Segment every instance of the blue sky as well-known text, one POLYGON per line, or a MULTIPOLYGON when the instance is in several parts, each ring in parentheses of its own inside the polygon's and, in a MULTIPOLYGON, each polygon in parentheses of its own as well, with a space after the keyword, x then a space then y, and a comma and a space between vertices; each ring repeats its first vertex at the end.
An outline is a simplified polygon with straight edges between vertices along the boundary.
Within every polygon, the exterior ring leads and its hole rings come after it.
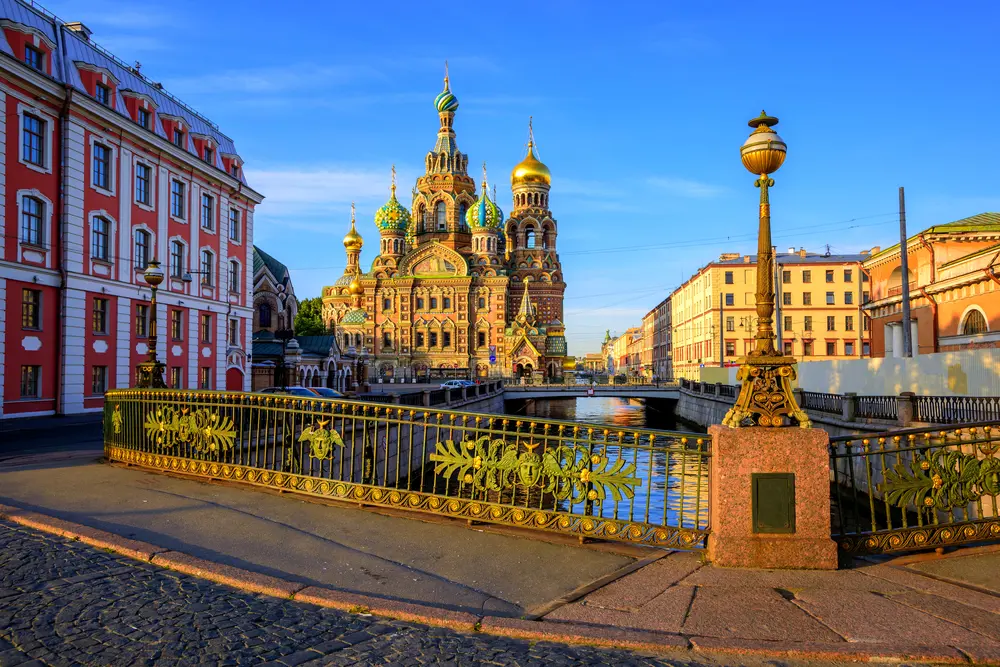
POLYGON ((533 116, 540 157, 554 173, 550 205, 559 224, 558 244, 567 284, 565 308, 571 355, 595 351, 606 329, 621 333, 701 266, 724 252, 755 251, 757 190, 737 151, 749 132, 745 122, 763 108, 782 119, 777 129, 790 147, 771 196, 775 245, 850 253, 898 240, 897 187, 905 186, 910 231, 1000 207, 1000 134, 997 130, 1000 58, 995 39, 1000 7, 996 2, 908 2, 768 3, 766 12, 744 2, 631 3, 573 2, 435 3, 193 2, 46 1, 46 6, 67 21, 82 20, 94 31, 93 38, 205 114, 235 139, 251 184, 267 197, 256 215, 255 242, 290 266, 299 297, 312 297, 342 273, 351 200, 357 201, 366 267, 378 251, 372 214, 387 199, 390 167, 395 162, 404 194, 422 170, 424 155, 434 144, 438 121, 431 102, 440 89, 444 59, 451 63, 452 89, 462 103, 455 122, 459 147, 477 168, 485 160, 505 211, 510 209, 509 172, 523 156, 528 115, 533 116))

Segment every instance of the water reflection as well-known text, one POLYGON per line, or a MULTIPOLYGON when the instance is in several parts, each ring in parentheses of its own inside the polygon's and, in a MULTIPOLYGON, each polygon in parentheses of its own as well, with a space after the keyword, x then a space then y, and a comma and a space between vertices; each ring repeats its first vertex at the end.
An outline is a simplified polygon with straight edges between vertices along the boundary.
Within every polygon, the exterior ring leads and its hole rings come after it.
POLYGON ((504 411, 512 415, 599 424, 627 432, 631 429, 647 428, 692 433, 683 446, 679 440, 670 441, 673 447, 686 446, 689 452, 668 451, 664 449, 613 444, 603 445, 603 453, 613 461, 623 458, 636 467, 634 474, 642 483, 634 488, 634 498, 615 501, 611 496, 593 503, 588 511, 584 502, 559 501, 556 510, 677 527, 703 529, 708 527, 708 459, 697 453, 708 449, 706 436, 677 423, 672 411, 673 404, 665 401, 646 402, 634 399, 591 397, 571 399, 545 399, 508 401, 504 411))

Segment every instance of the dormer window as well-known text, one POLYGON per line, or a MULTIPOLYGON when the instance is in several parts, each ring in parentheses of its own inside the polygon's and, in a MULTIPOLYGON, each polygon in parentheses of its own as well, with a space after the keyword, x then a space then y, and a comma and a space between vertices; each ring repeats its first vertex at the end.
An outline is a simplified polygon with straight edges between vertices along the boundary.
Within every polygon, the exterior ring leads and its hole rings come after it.
POLYGON ((137 110, 136 122, 141 126, 146 129, 150 129, 151 125, 151 114, 147 109, 139 107, 137 110))
POLYGON ((209 146, 205 146, 204 151, 204 161, 209 164, 214 164, 214 153, 213 149, 209 146))
POLYGON ((182 148, 186 148, 185 139, 185 134, 183 130, 179 128, 174 128, 173 139, 174 144, 182 148))
POLYGON ((95 87, 95 99, 100 103, 106 106, 110 106, 111 94, 111 88, 101 83, 97 83, 95 87))
POLYGON ((231 172, 234 178, 239 178, 240 173, 240 169, 239 165, 234 162, 231 167, 231 172))
POLYGON ((44 72, 44 53, 40 50, 30 45, 26 45, 24 61, 28 66, 40 72, 44 72))

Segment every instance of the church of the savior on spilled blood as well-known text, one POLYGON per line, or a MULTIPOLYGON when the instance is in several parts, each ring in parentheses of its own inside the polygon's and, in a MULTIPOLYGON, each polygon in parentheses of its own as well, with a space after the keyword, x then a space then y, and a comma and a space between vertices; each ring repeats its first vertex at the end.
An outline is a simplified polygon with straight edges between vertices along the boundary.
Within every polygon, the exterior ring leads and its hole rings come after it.
POLYGON ((531 128, 526 156, 511 172, 512 212, 507 218, 489 191, 485 168, 477 197, 475 180, 468 174, 468 156, 458 150, 453 123, 459 104, 445 75, 444 89, 434 100, 440 121, 436 144, 425 157, 425 173, 417 179, 409 209, 397 200, 394 168, 389 200, 373 217, 379 236, 379 253, 367 272, 359 264, 363 242, 352 213, 351 228, 343 240, 347 260, 344 275, 323 291, 323 318, 328 327, 332 324, 344 349, 370 355, 377 377, 411 377, 445 369, 460 376, 463 369, 475 377, 510 375, 539 379, 561 377, 567 353, 562 311, 565 285, 556 247, 557 225, 549 209, 550 171, 536 156, 531 128))

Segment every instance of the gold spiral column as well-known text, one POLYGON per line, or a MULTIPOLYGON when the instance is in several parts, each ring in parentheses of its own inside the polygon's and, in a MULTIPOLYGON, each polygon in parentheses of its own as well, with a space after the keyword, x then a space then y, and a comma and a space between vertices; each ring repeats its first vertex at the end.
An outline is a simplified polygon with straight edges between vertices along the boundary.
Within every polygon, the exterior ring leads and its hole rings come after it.
POLYGON ((776 427, 787 425, 789 420, 794 420, 803 428, 812 427, 809 418, 797 404, 791 390, 791 382, 796 375, 794 358, 784 357, 774 343, 773 315, 775 308, 775 294, 773 280, 773 256, 770 223, 769 189, 775 182, 768 176, 783 165, 787 148, 785 143, 772 128, 779 120, 762 112, 760 116, 748 122, 754 130, 741 149, 742 162, 749 171, 758 176, 755 184, 760 190, 756 304, 758 319, 755 348, 743 359, 737 377, 741 384, 741 390, 736 402, 726 415, 723 424, 732 427, 753 426, 776 427))

